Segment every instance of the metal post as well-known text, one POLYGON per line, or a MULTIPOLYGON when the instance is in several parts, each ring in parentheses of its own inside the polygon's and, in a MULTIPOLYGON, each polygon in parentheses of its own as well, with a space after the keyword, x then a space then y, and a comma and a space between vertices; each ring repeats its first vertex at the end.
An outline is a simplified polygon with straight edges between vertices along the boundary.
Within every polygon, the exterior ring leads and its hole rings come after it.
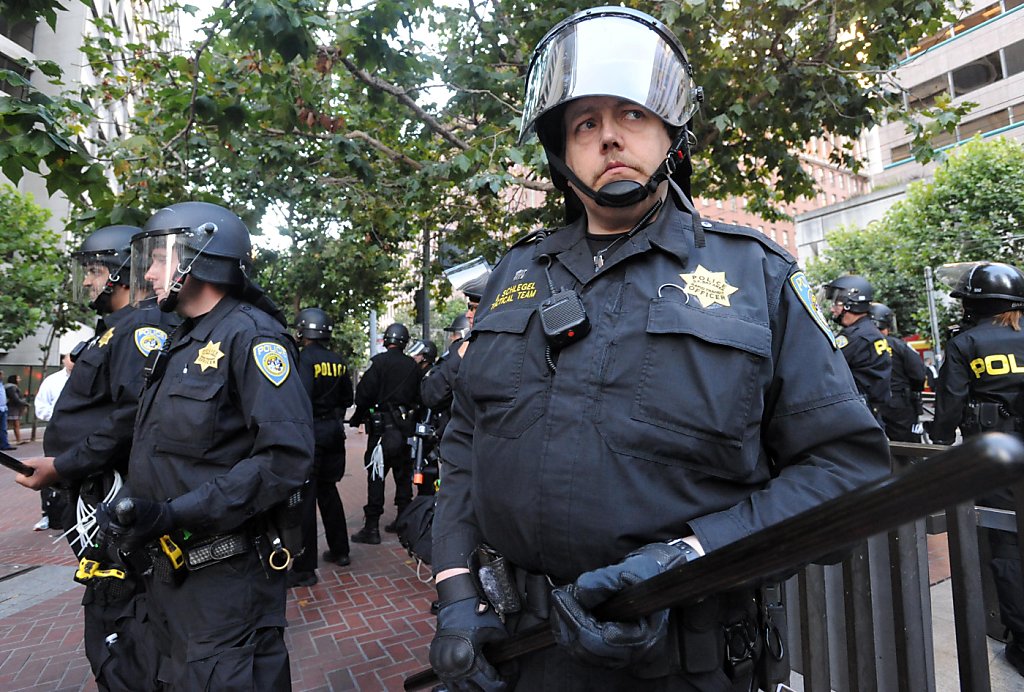
POLYGON ((377 313, 375 309, 371 309, 369 316, 369 355, 371 358, 376 354, 377 332, 377 313))
POLYGON ((421 317, 422 321, 422 340, 427 341, 430 337, 430 284, 429 277, 430 255, 430 234, 427 226, 423 228, 422 245, 422 281, 423 301, 421 317))
POLYGON ((925 275, 926 291, 932 338, 933 349, 935 356, 936 366, 941 359, 942 350, 939 333, 938 319, 934 295, 934 284, 932 268, 927 265, 924 270, 925 275))

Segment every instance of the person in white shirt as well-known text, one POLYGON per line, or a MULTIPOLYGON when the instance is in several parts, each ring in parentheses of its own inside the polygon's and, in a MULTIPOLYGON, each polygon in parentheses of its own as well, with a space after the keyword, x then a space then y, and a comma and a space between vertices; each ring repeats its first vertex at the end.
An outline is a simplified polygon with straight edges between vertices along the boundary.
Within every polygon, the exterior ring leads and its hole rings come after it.
POLYGON ((46 377, 42 382, 34 399, 34 406, 36 417, 42 421, 49 421, 52 415, 54 407, 60 394, 70 375, 73 365, 69 354, 61 354, 62 369, 46 377))
MULTIPOLYGON (((60 394, 68 380, 74 364, 69 354, 61 354, 62 368, 48 376, 43 380, 35 396, 33 404, 36 416, 40 421, 49 421, 53 413, 54 408, 60 394)), ((56 493, 55 489, 49 488, 41 492, 42 517, 32 528, 36 531, 42 531, 49 528, 49 517, 46 512, 47 505, 53 501, 52 495, 56 493)))

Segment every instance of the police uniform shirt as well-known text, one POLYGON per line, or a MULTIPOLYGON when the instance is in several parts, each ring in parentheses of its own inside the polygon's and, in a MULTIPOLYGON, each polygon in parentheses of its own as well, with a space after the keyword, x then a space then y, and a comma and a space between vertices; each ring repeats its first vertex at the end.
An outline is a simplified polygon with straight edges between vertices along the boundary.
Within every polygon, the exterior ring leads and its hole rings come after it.
POLYGON ((371 358, 371 365, 357 385, 355 395, 357 411, 353 418, 362 421, 367 409, 389 405, 415 407, 419 402, 419 385, 423 372, 414 359, 407 355, 399 348, 389 348, 371 358))
POLYGON ((947 343, 943 364, 940 370, 936 398, 936 410, 930 436, 935 440, 953 442, 957 426, 961 424, 968 402, 990 402, 1004 405, 1009 412, 1019 415, 1024 412, 1024 404, 1021 400, 1021 394, 1024 389, 1024 333, 1015 331, 1011 327, 996 325, 989 318, 978 325, 960 333, 947 343))
POLYGON ((926 373, 924 364, 920 356, 908 343, 901 338, 891 335, 885 337, 892 354, 892 369, 890 383, 891 392, 894 398, 899 394, 904 396, 909 392, 919 392, 923 390, 926 373))
POLYGON ((890 384, 892 361, 889 343, 866 314, 862 318, 842 329, 836 339, 857 384, 858 389, 867 399, 869 403, 876 406, 881 405, 888 401, 891 395, 890 384))
POLYGON ((348 369, 340 355, 328 349, 318 341, 313 340, 302 349, 299 355, 299 373, 304 386, 311 399, 314 420, 331 418, 340 420, 353 401, 353 385, 348 369))
POLYGON ((171 343, 163 376, 145 389, 140 403, 130 467, 133 495, 156 501, 169 500, 178 526, 200 535, 229 532, 286 499, 309 475, 313 454, 311 403, 299 377, 292 370, 296 361, 294 344, 285 329, 267 314, 249 304, 227 296, 197 322, 188 319, 171 343))
POLYGON ((780 247, 751 229, 707 223, 705 247, 695 247, 690 215, 668 204, 651 226, 622 244, 598 272, 584 236, 585 218, 544 238, 515 245, 494 270, 476 316, 470 344, 456 382, 452 417, 442 442, 444 457, 433 544, 434 572, 466 565, 469 554, 482 539, 518 566, 568 583, 582 572, 616 562, 637 546, 694 532, 707 551, 719 548, 887 473, 887 440, 865 405, 794 260, 780 247), (553 284, 578 290, 593 328, 589 335, 558 352, 556 373, 548 367, 537 308, 550 294, 542 263, 550 256, 553 284))
POLYGON ((447 350, 438 361, 424 376, 420 384, 421 403, 437 415, 437 431, 440 436, 446 426, 450 416, 454 383, 460 368, 462 360, 459 350, 463 343, 464 339, 458 339, 451 343, 447 350))
POLYGON ((104 317, 95 335, 78 357, 45 430, 43 444, 45 455, 54 457, 55 468, 63 479, 80 480, 113 464, 122 472, 126 470, 132 438, 132 428, 143 383, 145 359, 152 350, 161 348, 168 335, 181 320, 176 315, 164 313, 154 308, 142 309, 127 306, 104 317))

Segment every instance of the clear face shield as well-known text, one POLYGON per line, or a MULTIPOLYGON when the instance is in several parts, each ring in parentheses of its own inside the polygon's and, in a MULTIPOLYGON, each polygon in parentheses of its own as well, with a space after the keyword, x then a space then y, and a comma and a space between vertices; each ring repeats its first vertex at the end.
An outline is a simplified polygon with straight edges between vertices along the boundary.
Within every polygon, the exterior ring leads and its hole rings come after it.
POLYGON ((71 271, 72 277, 72 301, 78 304, 89 304, 95 301, 104 291, 108 281, 111 277, 111 271, 109 264, 113 257, 94 253, 73 253, 71 271))
POLYGON ((470 284, 475 280, 490 273, 490 265, 481 255, 466 262, 454 266, 443 271, 444 276, 448 279, 452 286, 453 290, 458 291, 470 284))
POLYGON ((519 143, 525 141, 534 130, 538 118, 556 106, 584 96, 617 96, 639 104, 661 117, 669 125, 680 126, 689 121, 697 109, 700 97, 684 52, 664 25, 649 17, 645 19, 620 8, 602 8, 592 13, 580 12, 576 19, 557 26, 539 44, 529 69, 519 143))
POLYGON ((170 294, 172 283, 182 281, 185 268, 181 266, 182 259, 194 253, 183 244, 181 232, 170 231, 137 236, 132 241, 130 294, 131 304, 137 307, 161 302, 170 294))

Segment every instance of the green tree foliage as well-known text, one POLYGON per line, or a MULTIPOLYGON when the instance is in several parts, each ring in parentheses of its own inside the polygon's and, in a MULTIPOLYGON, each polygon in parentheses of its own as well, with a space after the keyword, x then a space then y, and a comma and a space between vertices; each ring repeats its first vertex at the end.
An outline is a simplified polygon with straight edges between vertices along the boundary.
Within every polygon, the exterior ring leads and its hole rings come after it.
MULTIPOLYGON (((533 46, 556 22, 593 3, 565 0, 475 0, 457 4, 418 0, 324 3, 319 0, 227 0, 205 20, 203 37, 184 54, 155 49, 166 35, 159 24, 149 24, 150 41, 128 45, 129 59, 122 59, 110 39, 117 30, 100 22, 103 36, 86 47, 97 85, 47 101, 0 98, 0 160, 7 175, 37 169, 78 204, 79 223, 140 222, 158 206, 188 198, 226 202, 255 228, 262 218, 284 218, 290 249, 265 255, 258 274, 283 304, 328 306, 342 320, 384 300, 415 276, 414 263, 403 264, 400 250, 426 233, 457 253, 435 259, 438 266, 481 254, 493 260, 512 238, 538 225, 557 225, 562 217, 558 195, 548 195, 542 207, 518 204, 526 194, 552 190, 539 144, 516 144, 524 81, 533 46), (82 137, 107 106, 130 100, 136 108, 128 139, 97 143, 97 160, 82 156, 82 137), (117 181, 116 192, 100 185, 104 171, 117 181)), ((677 33, 687 50, 707 100, 693 124, 696 140, 694 191, 708 197, 745 196, 752 210, 769 217, 780 215, 779 206, 816 191, 795 154, 809 138, 829 133, 850 136, 889 117, 904 117, 889 71, 913 44, 952 18, 952 4, 943 0, 859 0, 847 3, 783 0, 752 3, 721 0, 633 1, 625 3, 661 18, 677 33)), ((834 162, 855 166, 850 149, 833 152, 834 162)))
MULTIPOLYGON (((863 230, 848 229, 828 235, 828 256, 821 261, 812 263, 807 270, 812 279, 822 283, 847 272, 864 274, 875 285, 877 299, 888 304, 896 313, 902 331, 928 334, 927 299, 924 286, 924 269, 954 262, 986 260, 1008 262, 1024 269, 1024 144, 1000 137, 987 140, 975 139, 952 151, 935 173, 934 180, 909 185, 906 197, 888 210, 882 219, 863 230)), ((936 289, 948 294, 949 288, 937 284, 936 289)))
POLYGON ((50 213, 36 204, 30 197, 22 195, 9 185, 2 185, 0 190, 0 264, 2 275, 0 286, 0 349, 9 349, 34 332, 47 320, 51 319, 59 302, 67 274, 58 245, 60 241, 59 235, 45 228, 50 213))

